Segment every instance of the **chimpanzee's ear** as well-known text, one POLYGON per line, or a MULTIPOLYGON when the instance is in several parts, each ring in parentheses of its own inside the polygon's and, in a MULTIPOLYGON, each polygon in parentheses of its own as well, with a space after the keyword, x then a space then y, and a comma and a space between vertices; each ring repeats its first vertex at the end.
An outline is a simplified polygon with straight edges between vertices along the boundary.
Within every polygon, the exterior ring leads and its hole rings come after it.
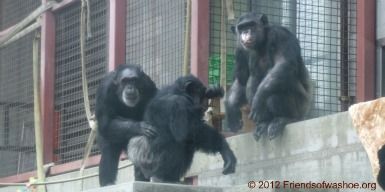
POLYGON ((263 13, 260 17, 260 20, 263 25, 268 25, 268 19, 266 15, 264 14, 263 13))
POLYGON ((235 34, 236 33, 235 28, 235 26, 233 24, 230 29, 231 29, 231 31, 235 34))

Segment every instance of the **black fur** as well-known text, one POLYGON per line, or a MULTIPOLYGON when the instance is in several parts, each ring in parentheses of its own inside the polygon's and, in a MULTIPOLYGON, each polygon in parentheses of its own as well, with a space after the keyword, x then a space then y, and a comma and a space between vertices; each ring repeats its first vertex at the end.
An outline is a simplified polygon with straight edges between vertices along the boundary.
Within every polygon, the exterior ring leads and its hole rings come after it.
POLYGON ((303 118, 310 106, 311 94, 311 89, 308 72, 303 62, 301 55, 301 51, 298 40, 292 33, 282 26, 272 26, 268 24, 268 20, 266 16, 253 13, 246 13, 239 18, 236 25, 233 29, 237 37, 237 46, 235 54, 235 62, 234 81, 230 89, 227 94, 225 103, 227 124, 230 129, 235 132, 242 128, 243 124, 241 118, 241 113, 240 109, 244 104, 249 104, 251 108, 249 116, 256 124, 256 128, 254 136, 257 141, 266 131, 271 139, 279 135, 287 123, 303 118))
POLYGON ((147 178, 152 177, 154 181, 165 182, 178 182, 184 175, 191 165, 195 151, 201 150, 207 153, 211 153, 220 152, 224 161, 224 166, 223 173, 227 174, 235 172, 236 159, 223 136, 216 130, 208 125, 202 120, 204 113, 202 102, 205 98, 211 98, 223 95, 223 90, 219 88, 207 88, 195 77, 190 75, 177 79, 174 84, 159 91, 155 98, 149 103, 145 113, 144 121, 152 125, 157 128, 158 136, 152 139, 147 137, 135 137, 129 142, 128 153, 129 158, 138 168, 139 166, 147 178))
MULTIPOLYGON (((96 117, 98 124, 98 135, 97 142, 101 152, 101 157, 99 169, 99 181, 101 186, 109 185, 115 182, 117 173, 119 158, 122 150, 126 150, 128 141, 134 136, 142 135, 153 136, 157 133, 153 128, 142 121, 145 108, 150 99, 155 96, 157 89, 153 81, 136 65, 121 65, 114 71, 109 73, 102 81, 97 91, 96 100, 96 117), (139 100, 135 106, 129 107, 122 102, 122 96, 123 92, 127 86, 131 86, 132 90, 138 90, 138 92, 131 91, 133 94, 138 93, 139 100)), ((140 172, 135 172, 135 176, 136 180, 146 180, 140 172)))

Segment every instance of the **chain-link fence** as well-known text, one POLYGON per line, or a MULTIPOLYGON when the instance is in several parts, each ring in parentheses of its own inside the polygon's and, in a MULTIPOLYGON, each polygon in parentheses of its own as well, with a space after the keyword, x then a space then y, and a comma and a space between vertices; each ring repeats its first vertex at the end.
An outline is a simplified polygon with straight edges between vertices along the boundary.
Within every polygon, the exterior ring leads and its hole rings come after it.
MULTIPOLYGON (((348 105, 354 102, 354 98, 356 90, 356 0, 319 0, 315 1, 279 0, 260 0, 256 1, 248 0, 233 0, 233 8, 236 19, 243 13, 251 11, 266 14, 271 24, 286 26, 291 32, 295 33, 299 40, 302 48, 302 55, 306 65, 309 70, 314 88, 314 105, 308 117, 316 117, 346 110, 348 105)), ((229 28, 234 24, 234 20, 230 20, 226 11, 221 10, 223 1, 219 0, 210 0, 210 47, 209 70, 209 83, 214 84, 219 82, 220 72, 221 54, 226 56, 226 78, 229 85, 232 81, 232 74, 234 62, 235 37, 229 28), (223 28, 227 31, 225 34, 220 35, 223 28), (225 53, 220 49, 225 44, 225 53)))
MULTIPOLYGON (((272 24, 283 25, 296 34, 300 42, 303 57, 311 76, 314 87, 314 105, 309 117, 315 117, 346 110, 346 106, 354 101, 356 87, 356 0, 311 0, 307 1, 293 0, 233 0, 233 8, 236 18, 244 12, 253 11, 266 14, 272 24)), ((33 112, 32 43, 34 31, 20 39, 0 49, 0 161, 7 165, 0 168, 0 177, 7 176, 34 170, 36 165, 35 161, 33 112)), ((150 75, 159 87, 172 83, 178 76, 182 75, 184 53, 186 30, 186 0, 127 0, 126 33, 126 63, 143 65, 143 70, 150 75)), ((80 55, 80 1, 76 1, 64 8, 54 12, 56 29, 54 106, 55 118, 54 145, 55 163, 60 164, 81 159, 90 129, 87 122, 83 101, 80 55)), ((210 0, 210 31, 209 80, 210 84, 219 83, 221 58, 226 58, 226 83, 231 84, 234 61, 235 38, 230 29, 235 20, 229 20, 221 0, 210 0)), ((93 37, 86 40, 86 64, 91 110, 94 110, 96 89, 102 77, 107 71, 107 20, 108 0, 92 0, 90 21, 93 37)), ((0 5, 0 31, 4 30, 19 22, 40 5, 41 0, 1 0, 0 5)), ((95 145, 92 150, 93 155, 99 153, 95 145)))
POLYGON ((126 51, 126 59, 127 63, 138 64, 142 65, 143 69, 154 81, 160 87, 171 83, 182 74, 183 64, 184 48, 186 5, 186 1, 182 0, 144 0, 140 1, 134 0, 127 0, 126 51))
MULTIPOLYGON (((34 138, 33 93, 32 64, 32 44, 36 31, 33 31, 21 38, 3 47, 0 47, 0 140, 0 160, 5 166, 0 166, 0 177, 18 174, 36 169, 35 136, 34 138)), ((41 0, 2 0, 0 3, 0 31, 9 28, 19 22, 39 6, 41 5, 41 0)))
MULTIPOLYGON (((84 149, 90 130, 86 117, 83 100, 82 81, 80 57, 80 2, 77 2, 68 7, 55 13, 56 20, 55 77, 55 113, 57 125, 57 133, 55 141, 55 152, 58 164, 81 159, 83 156, 84 149)), ((90 17, 92 37, 86 40, 85 56, 89 94, 91 105, 91 111, 94 111, 95 99, 96 90, 100 81, 107 71, 107 22, 106 18, 107 8, 107 1, 103 0, 93 0, 90 7, 91 13, 90 17)), ((92 154, 98 153, 96 145, 93 146, 92 154)))
POLYGON ((35 157, 34 117, 33 91, 32 66, 32 44, 35 32, 33 32, 20 39, 0 49, 0 136, 0 160, 5 166, 0 166, 0 177, 12 175, 34 170, 36 166, 35 157))

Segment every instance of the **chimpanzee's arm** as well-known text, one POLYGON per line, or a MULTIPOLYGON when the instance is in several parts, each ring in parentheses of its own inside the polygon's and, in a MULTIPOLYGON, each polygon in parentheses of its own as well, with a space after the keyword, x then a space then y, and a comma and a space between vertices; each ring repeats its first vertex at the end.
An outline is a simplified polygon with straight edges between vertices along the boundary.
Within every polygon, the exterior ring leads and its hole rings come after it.
POLYGON ((239 84, 242 86, 246 86, 250 73, 249 70, 249 57, 247 52, 241 48, 237 48, 235 54, 235 64, 234 75, 234 79, 239 81, 239 84))
POLYGON ((233 152, 230 148, 227 142, 223 136, 216 130, 212 127, 202 122, 200 129, 196 132, 196 137, 194 137, 194 142, 196 145, 197 149, 201 150, 207 153, 214 153, 219 152, 223 158, 224 162, 223 174, 227 174, 234 173, 237 160, 233 152))
POLYGON ((245 51, 240 48, 236 48, 235 59, 234 81, 231 87, 227 92, 225 101, 226 115, 227 126, 231 131, 235 132, 241 129, 243 125, 241 118, 242 114, 240 109, 243 105, 247 103, 246 96, 246 86, 249 76, 248 55, 245 51))
POLYGON ((111 141, 116 142, 126 141, 130 138, 134 136, 143 135, 147 136, 152 137, 156 135, 156 133, 155 129, 151 126, 143 122, 119 117, 118 118, 108 119, 110 118, 106 115, 98 119, 98 123, 99 133, 107 139, 111 141))
POLYGON ((249 115, 250 119, 252 119, 256 122, 260 121, 257 118, 259 113, 263 113, 263 106, 268 96, 275 92, 294 91, 298 90, 303 89, 302 85, 295 76, 296 67, 295 63, 291 63, 286 61, 283 57, 282 60, 276 60, 274 66, 263 79, 259 85, 254 95, 252 100, 250 113, 249 115))

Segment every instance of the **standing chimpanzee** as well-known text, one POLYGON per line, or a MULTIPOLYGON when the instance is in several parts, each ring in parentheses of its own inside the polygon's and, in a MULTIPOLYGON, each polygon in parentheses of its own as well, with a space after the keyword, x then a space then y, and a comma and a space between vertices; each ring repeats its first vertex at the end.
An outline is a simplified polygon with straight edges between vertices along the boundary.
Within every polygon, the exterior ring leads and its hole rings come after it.
POLYGON ((212 153, 219 152, 224 160, 223 175, 235 172, 236 159, 228 144, 224 138, 218 131, 206 124, 203 120, 204 111, 206 107, 205 99, 210 98, 219 97, 223 95, 222 89, 208 89, 195 77, 190 75, 178 78, 174 84, 161 90, 149 104, 145 112, 144 121, 154 126, 157 130, 158 136, 154 138, 143 137, 143 136, 132 138, 128 147, 128 158, 138 167, 140 167, 144 175, 156 182, 178 182, 184 175, 190 167, 192 162, 195 151, 200 150, 206 153, 212 153))
POLYGON ((383 190, 385 190, 385 145, 383 145, 381 149, 378 152, 378 156, 380 168, 377 178, 377 181, 379 185, 380 185, 383 190))
POLYGON ((235 54, 235 64, 234 81, 226 97, 225 103, 227 124, 230 129, 235 132, 242 128, 241 113, 240 108, 245 104, 250 104, 250 111, 249 118, 253 120, 256 124, 256 128, 254 136, 257 141, 263 133, 267 132, 270 139, 272 139, 279 135, 287 123, 303 118, 310 106, 311 94, 311 89, 308 72, 304 64, 301 56, 299 42, 293 34, 282 26, 270 26, 266 15, 260 15, 253 13, 246 13, 239 18, 235 27, 232 28, 237 37, 237 46, 235 54))
MULTIPOLYGON (((119 158, 122 150, 126 150, 128 142, 132 137, 142 135, 148 137, 152 137, 156 136, 156 130, 151 126, 142 121, 145 108, 148 102, 155 96, 157 89, 153 81, 143 72, 139 66, 133 65, 119 65, 115 71, 109 73, 103 80, 97 91, 96 100, 96 117, 98 124, 98 136, 97 140, 101 153, 101 157, 99 169, 99 181, 101 186, 109 185, 115 182, 117 173, 119 158)), ((144 181, 145 179, 139 170, 135 167, 135 179, 144 181)))

